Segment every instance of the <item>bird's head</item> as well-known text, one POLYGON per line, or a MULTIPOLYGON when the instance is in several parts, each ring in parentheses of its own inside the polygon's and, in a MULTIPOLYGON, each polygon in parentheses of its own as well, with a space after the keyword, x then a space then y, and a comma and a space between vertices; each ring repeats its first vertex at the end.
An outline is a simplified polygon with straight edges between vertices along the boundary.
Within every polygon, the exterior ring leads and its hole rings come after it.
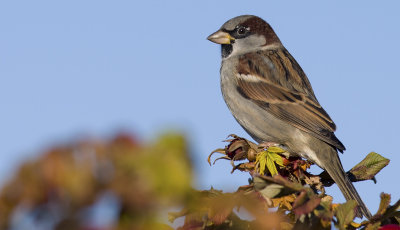
POLYGON ((278 44, 280 44, 280 41, 270 25, 265 21, 257 16, 249 15, 243 15, 231 19, 224 23, 220 29, 214 33, 207 37, 207 39, 215 43, 222 45, 222 53, 223 59, 234 54, 241 54, 249 52, 258 49, 263 46, 278 44))

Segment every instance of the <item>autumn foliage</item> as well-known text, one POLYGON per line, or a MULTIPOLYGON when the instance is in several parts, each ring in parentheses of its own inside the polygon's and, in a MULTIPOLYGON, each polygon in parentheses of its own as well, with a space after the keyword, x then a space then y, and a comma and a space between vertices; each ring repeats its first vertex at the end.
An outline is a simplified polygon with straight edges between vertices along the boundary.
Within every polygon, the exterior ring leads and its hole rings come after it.
MULTIPOLYGON (((108 229, 141 229, 145 230, 164 229, 198 230, 203 229, 329 229, 333 227, 340 229, 399 229, 398 225, 400 220, 400 200, 391 205, 390 195, 382 193, 379 210, 370 220, 356 221, 354 211, 356 204, 351 201, 341 204, 332 203, 332 197, 326 194, 324 188, 334 183, 328 174, 313 175, 307 171, 312 163, 300 158, 289 157, 280 147, 257 145, 247 140, 233 135, 225 147, 213 152, 223 154, 219 159, 225 159, 232 162, 233 169, 250 175, 249 183, 238 188, 236 192, 228 193, 212 188, 205 191, 198 191, 192 188, 193 173, 188 146, 183 136, 175 134, 162 135, 155 143, 142 144, 129 135, 121 134, 110 140, 86 140, 56 147, 44 153, 37 159, 26 162, 21 166, 13 178, 3 185, 0 192, 0 229, 27 229, 34 226, 38 229, 108 229)), ((375 153, 370 153, 365 159, 347 173, 352 181, 371 180, 390 161, 375 153)))

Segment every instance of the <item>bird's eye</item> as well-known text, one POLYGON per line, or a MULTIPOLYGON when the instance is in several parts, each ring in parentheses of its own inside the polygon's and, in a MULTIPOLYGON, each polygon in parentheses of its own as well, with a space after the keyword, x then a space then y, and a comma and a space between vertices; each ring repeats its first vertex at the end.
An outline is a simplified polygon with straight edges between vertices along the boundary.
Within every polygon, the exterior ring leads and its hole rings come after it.
POLYGON ((237 29, 237 33, 240 35, 244 35, 247 31, 248 30, 244 27, 240 27, 237 29))

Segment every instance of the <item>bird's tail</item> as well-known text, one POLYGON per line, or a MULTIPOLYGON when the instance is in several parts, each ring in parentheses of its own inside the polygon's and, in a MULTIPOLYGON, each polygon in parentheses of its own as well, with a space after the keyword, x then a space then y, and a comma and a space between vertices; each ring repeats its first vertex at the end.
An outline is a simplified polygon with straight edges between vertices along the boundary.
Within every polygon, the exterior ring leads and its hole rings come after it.
POLYGON ((347 200, 355 200, 358 204, 357 213, 356 211, 356 216, 360 217, 364 216, 369 219, 370 219, 372 215, 362 200, 354 186, 347 176, 343 168, 336 150, 332 148, 332 151, 336 151, 334 153, 330 154, 331 158, 331 164, 325 165, 325 169, 335 182, 336 183, 346 199, 347 200))

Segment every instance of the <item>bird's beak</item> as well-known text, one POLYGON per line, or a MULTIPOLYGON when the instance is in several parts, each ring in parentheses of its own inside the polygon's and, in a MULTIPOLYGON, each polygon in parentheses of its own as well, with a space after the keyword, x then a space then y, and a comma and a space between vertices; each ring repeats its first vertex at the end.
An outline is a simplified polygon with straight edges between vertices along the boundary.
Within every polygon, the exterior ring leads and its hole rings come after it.
POLYGON ((231 42, 235 40, 229 33, 219 30, 217 31, 206 38, 212 42, 219 44, 231 44, 231 42))

